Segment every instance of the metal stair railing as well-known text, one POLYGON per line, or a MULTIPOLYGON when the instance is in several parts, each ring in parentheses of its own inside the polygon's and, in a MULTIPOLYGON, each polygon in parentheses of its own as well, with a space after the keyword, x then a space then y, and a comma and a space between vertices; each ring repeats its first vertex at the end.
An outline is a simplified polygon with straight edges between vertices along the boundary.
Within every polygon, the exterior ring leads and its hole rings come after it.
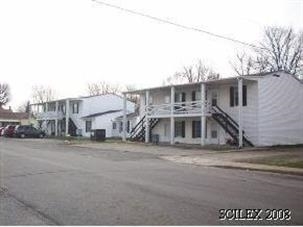
MULTIPOLYGON (((219 107, 216 105, 212 107, 213 111, 212 117, 220 124, 222 128, 230 134, 232 138, 238 142, 239 128, 239 127, 238 123, 225 112, 219 107), (230 126, 233 130, 233 132, 232 132, 228 126, 230 126), (222 120, 222 121, 220 120, 221 118, 222 120)), ((243 133, 243 142, 249 145, 250 146, 254 146, 244 135, 245 133, 243 129, 242 131, 243 133)))

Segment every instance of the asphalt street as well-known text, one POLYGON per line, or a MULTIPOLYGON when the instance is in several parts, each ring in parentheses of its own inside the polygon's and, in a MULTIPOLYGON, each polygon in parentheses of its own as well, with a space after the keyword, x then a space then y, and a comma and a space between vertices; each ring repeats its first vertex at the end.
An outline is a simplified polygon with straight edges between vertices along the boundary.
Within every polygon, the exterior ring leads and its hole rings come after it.
POLYGON ((197 166, 185 164, 179 164, 160 159, 156 155, 148 153, 90 149, 70 146, 56 140, 30 139, 10 139, 0 138, 0 225, 149 225, 201 225, 224 224, 241 225, 245 224, 264 225, 278 224, 287 225, 303 224, 303 177, 241 170, 197 166), (262 209, 263 220, 219 220, 219 209, 262 209), (288 209, 291 213, 291 219, 277 221, 265 220, 265 209, 288 209))

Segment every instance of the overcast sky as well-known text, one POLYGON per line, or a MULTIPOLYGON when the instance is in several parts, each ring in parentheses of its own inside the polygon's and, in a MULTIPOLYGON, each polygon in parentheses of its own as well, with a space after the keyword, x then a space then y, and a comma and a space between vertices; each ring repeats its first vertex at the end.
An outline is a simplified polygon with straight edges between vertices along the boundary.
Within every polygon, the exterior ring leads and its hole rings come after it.
MULTIPOLYGON (((236 52, 243 50, 243 46, 195 32, 185 30, 106 7, 89 0, 0 0, 0 82, 7 82, 11 86, 12 100, 10 104, 15 108, 23 102, 29 99, 34 85, 46 85, 55 89, 59 98, 86 95, 88 82, 105 81, 113 83, 132 84, 138 88, 161 85, 165 78, 172 75, 184 66, 195 62, 200 58, 209 64, 224 77, 234 75, 229 62, 234 58, 236 52)), ((187 25, 196 27, 247 42, 257 42, 261 37, 263 28, 270 25, 291 26, 298 30, 303 28, 303 1, 299 0, 245 0, 125 0, 107 0, 107 2, 187 25)))

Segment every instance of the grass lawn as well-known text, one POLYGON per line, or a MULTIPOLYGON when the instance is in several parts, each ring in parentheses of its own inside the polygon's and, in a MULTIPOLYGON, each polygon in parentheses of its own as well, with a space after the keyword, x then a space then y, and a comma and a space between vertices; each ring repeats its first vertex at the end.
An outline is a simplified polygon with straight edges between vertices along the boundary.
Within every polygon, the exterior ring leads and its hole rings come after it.
POLYGON ((277 155, 265 157, 252 158, 252 159, 245 160, 241 160, 240 162, 244 162, 258 164, 270 165, 277 166, 281 166, 295 168, 303 168, 303 156, 301 155, 289 154, 287 155, 277 155))

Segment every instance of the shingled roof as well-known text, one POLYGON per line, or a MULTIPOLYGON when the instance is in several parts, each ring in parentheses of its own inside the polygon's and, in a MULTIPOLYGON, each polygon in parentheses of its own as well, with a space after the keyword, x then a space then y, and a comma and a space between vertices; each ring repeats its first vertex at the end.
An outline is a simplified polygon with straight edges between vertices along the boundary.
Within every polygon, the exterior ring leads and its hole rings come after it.
POLYGON ((29 118, 29 114, 24 112, 13 112, 12 110, 8 109, 3 109, 1 106, 0 108, 0 119, 5 119, 20 120, 29 118))

